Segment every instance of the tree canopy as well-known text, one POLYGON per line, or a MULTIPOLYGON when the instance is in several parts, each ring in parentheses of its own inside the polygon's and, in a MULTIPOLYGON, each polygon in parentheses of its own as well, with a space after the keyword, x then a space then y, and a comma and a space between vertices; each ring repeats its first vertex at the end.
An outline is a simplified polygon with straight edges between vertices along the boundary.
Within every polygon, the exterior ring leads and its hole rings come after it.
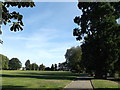
POLYGON ((30 70, 30 60, 27 60, 25 63, 26 70, 30 70))
POLYGON ((22 64, 18 58, 11 58, 13 59, 9 60, 9 69, 13 70, 17 70, 21 68, 22 66, 22 64))
POLYGON ((87 70, 92 71, 95 73, 95 77, 98 78, 105 78, 108 71, 109 73, 110 69, 114 69, 115 63, 120 59, 118 59, 120 56, 120 49, 119 45, 120 41, 120 26, 117 22, 116 20, 119 18, 120 18, 120 2, 86 2, 88 3, 83 2, 79 2, 78 5, 79 9, 82 11, 82 15, 80 16, 75 17, 74 21, 79 27, 74 29, 73 34, 75 37, 76 35, 76 40, 80 40, 84 39, 84 41, 81 47, 82 49, 82 61, 84 66, 87 70))
POLYGON ((45 65, 41 64, 39 67, 39 70, 44 71, 45 69, 45 65))
POLYGON ((31 66, 31 70, 38 70, 38 65, 36 63, 32 63, 31 66))
POLYGON ((8 57, 1 54, 0 55, 0 69, 8 69, 9 67, 8 68, 9 58, 8 57))
POLYGON ((53 63, 51 66, 51 70, 54 71, 55 69, 55 67, 53 63))
POLYGON ((22 19, 23 19, 23 14, 22 16, 19 12, 15 11, 12 11, 10 12, 9 8, 12 7, 24 8, 25 7, 34 7, 35 6, 34 2, 31 1, 33 0, 28 1, 30 2, 1 2, 2 7, 1 5, 2 9, 2 23, 5 25, 10 23, 11 25, 10 30, 12 31, 16 31, 23 30, 22 26, 24 26, 22 19))
POLYGON ((80 72, 82 69, 81 65, 82 67, 81 62, 81 56, 82 54, 81 47, 79 46, 75 47, 73 47, 69 49, 67 49, 65 56, 68 69, 72 71, 75 70, 76 72, 80 72))
MULTIPOLYGON (((2 34, 1 25, 5 24, 3 25, 9 24, 10 28, 10 30, 16 32, 16 31, 20 31, 21 30, 22 32, 24 24, 23 23, 22 18, 23 20, 23 14, 22 16, 19 12, 15 11, 10 11, 9 8, 12 7, 22 8, 27 7, 34 7, 35 5, 33 1, 34 0, 26 0, 29 2, 25 2, 24 0, 17 1, 19 2, 14 2, 11 0, 12 1, 8 0, 9 1, 5 0, 5 2, 1 2, 0 0, 0 34, 2 34)), ((3 42, 0 38, 0 43, 3 44, 3 42)))

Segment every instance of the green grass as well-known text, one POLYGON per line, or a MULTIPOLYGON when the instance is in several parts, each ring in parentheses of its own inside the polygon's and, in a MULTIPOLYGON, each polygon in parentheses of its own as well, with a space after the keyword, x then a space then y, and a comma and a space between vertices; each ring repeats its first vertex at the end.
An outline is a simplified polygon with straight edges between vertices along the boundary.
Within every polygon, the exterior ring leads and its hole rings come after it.
MULTIPOLYGON (((70 72, 64 71, 13 71, 5 70, 3 71, 2 72, 2 84, 3 90, 32 90, 30 89, 35 90, 33 89, 38 90, 42 90, 47 89, 51 90, 55 89, 60 90, 66 86, 68 84, 74 79, 79 76, 87 76, 83 74, 75 74, 70 72)), ((92 82, 95 89, 100 90, 118 90, 118 86, 120 90, 120 86, 116 82, 108 80, 93 79, 92 82)))
POLYGON ((70 72, 62 71, 9 71, 4 70, 3 72, 2 70, 2 85, 3 89, 10 88, 7 90, 12 89, 12 90, 14 89, 16 90, 16 88, 21 88, 21 90, 25 89, 26 90, 26 89, 30 90, 27 88, 37 89, 39 88, 41 90, 42 88, 46 89, 45 88, 49 89, 47 88, 51 89, 50 88, 54 89, 53 88, 61 89, 63 88, 68 84, 80 74, 74 74, 70 72))
POLYGON ((94 88, 98 90, 99 89, 100 90, 104 90, 102 89, 107 90, 113 89, 111 90, 115 89, 113 90, 119 90, 120 88, 119 84, 116 82, 108 80, 102 80, 98 79, 94 79, 93 78, 92 83, 94 87, 94 88))

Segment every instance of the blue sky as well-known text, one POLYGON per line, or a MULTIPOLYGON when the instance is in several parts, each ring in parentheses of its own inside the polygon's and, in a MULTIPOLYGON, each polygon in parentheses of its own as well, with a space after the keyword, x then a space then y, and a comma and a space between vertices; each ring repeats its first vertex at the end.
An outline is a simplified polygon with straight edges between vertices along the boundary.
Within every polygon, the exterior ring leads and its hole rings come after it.
POLYGON ((80 45, 80 42, 75 40, 75 36, 74 38, 72 34, 73 33, 73 29, 77 26, 73 21, 73 20, 75 16, 79 16, 81 13, 77 6, 77 2, 36 2, 36 7, 32 8, 26 8, 22 9, 10 8, 11 12, 12 10, 16 10, 18 11, 22 14, 24 15, 23 21, 25 26, 23 27, 24 29, 23 31, 15 32, 11 32, 9 29, 9 25, 5 26, 2 26, 3 34, 1 35, 2 39, 4 42, 4 44, 0 46, 2 48, 0 48, 3 54, 7 56, 10 59, 14 57, 17 57, 22 63, 24 67, 24 65, 25 61, 29 59, 31 62, 32 63, 36 63, 39 65, 43 63, 46 66, 51 66, 51 64, 53 64, 63 62, 65 61, 65 57, 64 56, 67 49, 73 46, 77 46, 80 45))

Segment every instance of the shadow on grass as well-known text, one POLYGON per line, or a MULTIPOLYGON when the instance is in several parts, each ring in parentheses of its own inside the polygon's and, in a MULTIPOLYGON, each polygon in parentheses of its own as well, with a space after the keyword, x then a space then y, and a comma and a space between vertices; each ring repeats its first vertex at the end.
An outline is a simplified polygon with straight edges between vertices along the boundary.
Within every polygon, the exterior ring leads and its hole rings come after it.
POLYGON ((2 77, 8 77, 13 78, 11 77, 16 78, 30 78, 43 79, 47 79, 60 80, 71 80, 75 79, 75 77, 69 76, 56 76, 52 75, 54 76, 50 75, 39 76, 35 76, 21 75, 7 75, 3 74, 2 77))
POLYGON ((120 84, 120 79, 110 78, 106 79, 109 80, 117 82, 120 84))
MULTIPOLYGON (((63 89, 63 88, 28 88, 24 86, 11 86, 11 85, 4 85, 2 86, 3 88, 2 90, 92 90, 92 89, 81 89, 79 88, 79 89, 76 89, 76 88, 66 88, 66 89, 63 89)), ((118 86, 119 88, 96 88, 96 89, 93 89, 93 90, 120 90, 120 86, 118 86)), ((80 77, 74 80, 92 80, 93 78, 90 77, 80 77)), ((59 78, 60 79, 60 77, 57 77, 57 78, 54 77, 49 79, 53 79, 54 78, 54 79, 58 79, 59 78)), ((16 76, 13 75, 9 76, 9 77, 16 77, 16 76)), ((21 76, 17 75, 17 77, 21 77, 21 76)), ((32 78, 37 78, 32 76, 32 78)), ((6 77, 8 77, 7 75, 6 77)), ((24 76, 22 76, 23 78, 24 76)), ((44 79, 44 78, 41 78, 44 79)), ((63 79, 61 78, 61 79, 63 79)), ((25 76, 26 77, 26 76, 25 76)), ((38 78, 38 77, 37 77, 38 78)), ((40 77, 39 77, 40 78, 40 77)))
POLYGON ((2 88, 2 90, 62 90, 62 88, 28 88, 24 86, 17 86, 7 85, 3 85, 2 88))
POLYGON ((52 72, 46 73, 48 72, 40 73, 33 73, 35 72, 30 73, 26 72, 27 73, 16 73, 19 74, 32 75, 50 75, 61 76, 59 75, 66 76, 80 76, 78 75, 83 76, 83 74, 80 74, 76 73, 78 74, 72 73, 65 72, 67 73, 63 72, 52 72))
MULTIPOLYGON (((73 74, 61 73, 56 73, 52 72, 54 73, 16 73, 20 75, 11 75, 3 74, 2 77, 6 77, 15 78, 13 77, 18 78, 30 78, 45 79, 60 80, 74 80, 72 79, 79 80, 91 80, 95 78, 91 77, 87 77, 87 74, 79 74, 81 75, 77 74, 73 74), (80 76, 80 77, 75 79, 75 76, 80 76)), ((7 85, 3 85, 2 87, 3 89, 1 90, 64 90, 61 88, 28 88, 24 86, 15 86, 7 85)), ((120 90, 120 88, 96 88, 98 89, 93 89, 96 90, 120 90)), ((66 90, 91 90, 89 89, 80 89, 71 88, 67 89, 63 89, 66 90)), ((120 81, 120 79, 108 79, 106 80, 116 81, 120 81)))
POLYGON ((91 77, 87 77, 87 76, 82 77, 84 76, 80 77, 79 77, 74 80, 91 80, 95 78, 91 77))
POLYGON ((120 90, 120 88, 96 88, 98 89, 93 89, 96 90, 120 90))
POLYGON ((71 88, 67 88, 63 90, 120 90, 119 88, 104 88, 92 89, 81 89, 71 88))
POLYGON ((75 76, 86 76, 82 74, 77 74, 69 73, 71 74, 65 73, 63 73, 59 72, 61 73, 57 72, 59 73, 52 72, 54 73, 50 72, 52 73, 41 73, 43 74, 39 73, 19 73, 11 75, 6 74, 2 74, 2 77, 8 77, 13 78, 11 77, 16 78, 33 78, 42 79, 46 79, 59 80, 73 80, 77 77, 75 76), (18 74, 20 75, 17 75, 18 74))

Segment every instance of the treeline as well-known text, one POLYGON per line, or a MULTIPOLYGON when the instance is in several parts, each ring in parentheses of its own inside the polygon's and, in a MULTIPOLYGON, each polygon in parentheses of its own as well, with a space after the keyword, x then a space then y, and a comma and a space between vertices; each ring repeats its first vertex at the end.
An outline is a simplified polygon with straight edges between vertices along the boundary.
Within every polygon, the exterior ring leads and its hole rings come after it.
POLYGON ((51 67, 47 67, 43 64, 37 65, 39 64, 33 63, 31 63, 30 60, 27 60, 25 63, 25 67, 22 67, 22 65, 21 61, 17 58, 13 58, 9 60, 9 58, 7 56, 0 54, 0 69, 5 70, 34 70, 47 71, 55 71, 62 70, 58 68, 62 68, 60 67, 56 64, 52 64, 51 67))
POLYGON ((43 64, 39 65, 35 63, 32 63, 31 65, 30 60, 27 60, 25 63, 25 68, 22 69, 27 70, 34 70, 47 71, 57 71, 58 69, 58 68, 57 64, 52 64, 50 69, 50 67, 47 67, 43 64))
MULTIPOLYGON (((68 70, 72 72, 81 73, 87 73, 93 76, 93 74, 94 76, 96 72, 94 71, 98 70, 97 66, 95 65, 100 65, 102 68, 107 69, 109 70, 106 72, 108 74, 104 77, 111 76, 115 76, 116 73, 119 74, 120 77, 120 62, 119 58, 117 61, 116 59, 116 63, 111 63, 110 67, 109 68, 105 68, 104 64, 100 63, 100 60, 98 64, 94 64, 98 61, 96 60, 97 61, 91 60, 88 59, 91 58, 87 56, 87 53, 86 55, 86 59, 84 59, 85 57, 84 52, 82 52, 82 50, 81 46, 76 46, 78 47, 73 47, 69 49, 67 49, 65 56, 66 60, 65 62, 58 64, 60 65, 62 70, 68 70)), ((102 63, 102 60, 101 61, 102 63)))
POLYGON ((12 58, 10 61, 9 58, 7 56, 0 54, 0 69, 6 70, 10 69, 8 70, 17 70, 21 68, 22 66, 22 64, 18 58, 12 58))

